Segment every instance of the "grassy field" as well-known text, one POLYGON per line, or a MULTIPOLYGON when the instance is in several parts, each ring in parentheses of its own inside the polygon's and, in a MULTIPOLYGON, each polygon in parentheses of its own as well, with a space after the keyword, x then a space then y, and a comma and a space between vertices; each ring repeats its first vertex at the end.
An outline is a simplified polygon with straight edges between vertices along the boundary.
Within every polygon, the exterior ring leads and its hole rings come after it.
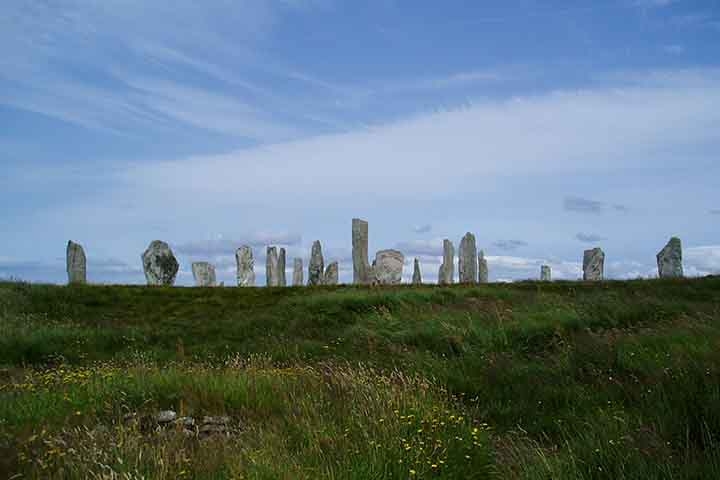
POLYGON ((65 287, 11 283, 0 283, 0 478, 196 479, 379 479, 383 478, 536 479, 720 479, 720 277, 688 280, 589 283, 566 282, 376 288, 338 287, 249 289, 152 288, 124 286, 65 287), (159 429, 153 416, 169 408, 186 417, 227 416, 231 427, 226 433, 202 438, 174 425, 159 429))

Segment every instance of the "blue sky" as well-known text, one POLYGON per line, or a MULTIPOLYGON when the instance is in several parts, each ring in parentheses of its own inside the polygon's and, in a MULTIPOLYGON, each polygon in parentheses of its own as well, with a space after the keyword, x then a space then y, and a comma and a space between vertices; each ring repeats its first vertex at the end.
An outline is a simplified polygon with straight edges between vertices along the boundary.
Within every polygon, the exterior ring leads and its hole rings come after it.
POLYGON ((140 255, 152 239, 168 240, 182 264, 178 283, 191 284, 190 262, 213 260, 227 285, 234 279, 234 249, 245 243, 254 245, 259 283, 264 281, 264 245, 285 245, 292 256, 308 257, 312 240, 321 239, 328 260, 340 260, 340 280, 351 280, 350 229, 353 216, 370 222, 370 250, 401 248, 408 263, 420 256, 426 280, 435 281, 443 237, 458 243, 465 231, 473 231, 488 257, 493 281, 537 277, 540 263, 552 264, 556 278, 578 278, 583 249, 600 246, 605 250, 607 275, 617 279, 655 274, 655 254, 673 234, 684 239, 686 272, 694 276, 720 272, 720 158, 720 4, 717 0, 487 1, 191 0, 6 0, 0 10, 0 242, 0 276, 63 283, 65 244, 70 238, 85 245, 91 281, 143 283, 140 255))

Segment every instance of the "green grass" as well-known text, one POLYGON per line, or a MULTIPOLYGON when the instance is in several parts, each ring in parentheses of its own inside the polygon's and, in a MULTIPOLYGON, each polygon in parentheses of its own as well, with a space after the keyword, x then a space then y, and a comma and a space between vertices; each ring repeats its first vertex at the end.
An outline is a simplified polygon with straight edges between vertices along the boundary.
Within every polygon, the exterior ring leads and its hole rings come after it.
POLYGON ((720 478, 720 277, 699 279, 588 283, 569 282, 374 288, 342 287, 247 289, 154 288, 123 286, 56 286, 0 283, 0 459, 0 476, 21 473, 27 478, 414 478, 630 479, 651 478, 720 478), (121 422, 122 415, 130 411, 149 415, 163 408, 181 409, 193 415, 226 413, 243 426, 237 436, 208 441, 136 431, 121 422))

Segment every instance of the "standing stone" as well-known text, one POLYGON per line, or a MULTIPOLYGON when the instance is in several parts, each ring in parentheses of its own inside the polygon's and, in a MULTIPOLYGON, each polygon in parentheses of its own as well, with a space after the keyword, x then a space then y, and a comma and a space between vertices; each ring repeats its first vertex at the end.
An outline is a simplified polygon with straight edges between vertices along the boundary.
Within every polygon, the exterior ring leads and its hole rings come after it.
POLYGON ((438 280, 438 284, 452 284, 454 280, 454 247, 451 241, 446 238, 443 242, 443 262, 440 267, 439 271, 438 280))
POLYGON ((267 247, 266 260, 266 286, 271 287, 279 285, 278 264, 278 256, 276 247, 267 247))
POLYGON ((293 269, 293 286, 303 286, 303 263, 302 258, 294 258, 293 269))
POLYGON ((85 284, 87 280, 86 277, 86 256, 83 247, 79 244, 69 241, 68 242, 66 252, 66 258, 68 281, 69 284, 85 284))
POLYGON ((310 286, 323 284, 324 263, 320 241, 315 241, 312 246, 311 251, 311 255, 308 268, 308 285, 310 286))
POLYGON ((373 263, 373 270, 375 277, 375 283, 382 285, 387 285, 400 284, 402 280, 402 274, 404 262, 404 255, 398 250, 389 249, 376 252, 375 260, 373 263))
POLYGON ((239 248, 236 252, 237 274, 237 282, 238 286, 243 287, 255 286, 254 258, 252 249, 250 246, 244 245, 239 248))
POLYGON ((682 255, 682 247, 681 240, 676 237, 672 237, 664 248, 656 255, 659 278, 679 278, 683 277, 682 255))
POLYGON ((339 266, 337 260, 329 264, 325 270, 323 278, 323 285, 337 285, 339 282, 339 266))
POLYGON ((489 281, 488 263, 484 256, 484 251, 480 250, 478 257, 478 283, 488 283, 489 281))
POLYGON ((540 280, 543 281, 551 281, 551 267, 547 265, 542 265, 540 271, 540 280))
POLYGON ((588 281, 599 281, 603 280, 604 272, 604 263, 605 255, 601 248, 595 248, 593 249, 584 251, 583 262, 583 280, 588 281))
POLYGON ((368 256, 368 222, 360 219, 354 218, 352 221, 352 247, 353 269, 353 284, 368 284, 372 281, 368 256))
POLYGON ((461 240, 459 247, 459 264, 458 262, 459 280, 460 283, 475 283, 478 276, 478 255, 475 237, 472 233, 467 232, 461 240))
POLYGON ((179 267, 179 265, 173 253, 168 244, 162 241, 157 240, 152 241, 142 256, 143 267, 146 280, 148 285, 160 286, 161 285, 170 286, 174 284, 179 267))
POLYGON ((286 286, 286 252, 285 248, 280 248, 277 262, 278 282, 278 286, 282 286, 282 287, 286 286))
POLYGON ((192 271, 196 286, 201 287, 212 287, 216 286, 216 276, 215 267, 211 264, 207 262, 194 262, 192 265, 192 271))
POLYGON ((412 282, 413 285, 418 285, 422 284, 422 278, 420 268, 419 260, 418 258, 414 258, 414 260, 412 282))

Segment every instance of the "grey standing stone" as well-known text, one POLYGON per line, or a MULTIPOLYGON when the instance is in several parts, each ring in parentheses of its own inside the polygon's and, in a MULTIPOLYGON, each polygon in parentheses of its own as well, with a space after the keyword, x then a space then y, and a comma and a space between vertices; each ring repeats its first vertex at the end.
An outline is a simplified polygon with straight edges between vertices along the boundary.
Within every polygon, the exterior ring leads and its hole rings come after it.
POLYGON ((484 256, 484 251, 480 250, 478 257, 478 283, 488 283, 489 281, 488 263, 484 256))
POLYGON ((173 253, 168 244, 162 241, 156 240, 152 241, 142 256, 143 266, 147 284, 157 286, 162 285, 169 286, 174 284, 179 267, 179 265, 173 253))
POLYGON ((266 285, 270 287, 279 286, 278 263, 278 256, 276 247, 267 247, 266 260, 266 285))
POLYGON ((459 280, 460 283, 476 283, 476 279, 478 278, 478 255, 475 236, 468 231, 461 240, 459 247, 459 260, 458 264, 459 280))
POLYGON ((438 282, 440 284, 452 284, 454 281, 454 247, 451 241, 446 238, 443 242, 443 262, 440 267, 439 271, 438 282))
POLYGON ((286 252, 285 248, 280 248, 278 256, 277 264, 278 280, 278 286, 286 286, 287 282, 286 281, 286 252))
POLYGON ((595 248, 584 251, 583 262, 583 280, 588 281, 601 281, 604 277, 604 263, 605 255, 601 248, 595 248))
POLYGON ((551 267, 547 265, 542 265, 540 271, 540 280, 543 281, 551 281, 551 267))
POLYGON ((353 269, 353 284, 368 284, 372 282, 370 267, 368 259, 368 222, 354 217, 352 220, 352 247, 353 269))
POLYGON ((656 255, 659 278, 679 278, 683 277, 682 255, 682 247, 681 240, 676 237, 672 237, 664 248, 656 255))
POLYGON ((207 262, 194 262, 192 265, 192 271, 196 286, 201 287, 212 287, 216 286, 216 273, 214 265, 207 262))
POLYGON ((325 270, 323 278, 323 285, 337 285, 339 282, 339 266, 337 261, 329 263, 325 270))
POLYGON ((422 284, 422 277, 420 268, 419 259, 418 258, 414 258, 413 270, 412 283, 414 285, 418 285, 422 284))
POLYGON ((312 246, 311 251, 311 255, 308 267, 308 285, 319 285, 323 283, 324 267, 324 261, 322 253, 322 249, 320 241, 315 241, 312 246))
POLYGON ((237 282, 238 286, 243 287, 255 286, 254 258, 252 249, 250 246, 244 245, 239 248, 236 252, 237 274, 237 282))
POLYGON ((303 262, 301 258, 294 258, 293 267, 293 286, 302 286, 304 282, 303 281, 303 262))
POLYGON ((375 259, 373 263, 373 269, 376 283, 382 285, 400 284, 402 280, 402 274, 404 262, 404 256, 400 251, 391 249, 377 251, 375 259))
POLYGON ((67 267, 68 283, 73 284, 83 284, 87 282, 86 273, 86 256, 83 248, 81 245, 71 241, 68 241, 66 252, 66 261, 67 267))

